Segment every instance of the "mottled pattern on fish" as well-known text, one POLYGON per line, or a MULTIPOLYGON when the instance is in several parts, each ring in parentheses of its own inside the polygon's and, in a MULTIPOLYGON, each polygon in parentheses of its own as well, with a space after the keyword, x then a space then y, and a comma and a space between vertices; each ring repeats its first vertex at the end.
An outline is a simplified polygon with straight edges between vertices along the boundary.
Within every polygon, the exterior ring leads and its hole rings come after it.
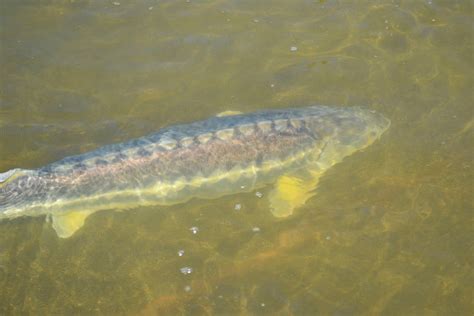
POLYGON ((339 155, 342 157, 369 144, 387 128, 387 120, 379 115, 363 109, 317 106, 299 109, 276 110, 222 117, 214 117, 203 121, 169 127, 150 135, 123 143, 105 146, 89 153, 66 158, 36 170, 20 171, 2 184, 0 178, 0 217, 14 217, 23 212, 29 215, 74 210, 131 207, 135 205, 168 204, 187 200, 193 197, 212 197, 232 193, 243 187, 251 189, 273 181, 283 173, 296 170, 310 164, 323 169, 343 158, 330 156, 325 153, 325 147, 342 148, 339 155), (355 145, 360 135, 364 135, 363 144, 355 145))
MULTIPOLYGON (((188 164, 180 165, 180 161, 175 161, 178 165, 170 166, 172 170, 158 170, 161 176, 169 172, 181 175, 190 175, 196 171, 195 166, 205 174, 212 170, 224 160, 228 168, 234 163, 242 163, 257 158, 251 155, 257 152, 265 155, 264 149, 268 149, 273 152, 288 142, 294 142, 298 137, 309 141, 317 136, 305 127, 305 118, 300 114, 282 111, 278 113, 260 113, 246 116, 242 115, 214 118, 205 121, 171 127, 151 135, 120 144, 106 146, 92 152, 81 155, 69 157, 40 169, 40 171, 65 173, 72 172, 81 173, 91 171, 97 172, 111 166, 119 166, 123 168, 124 164, 143 163, 158 159, 165 159, 173 157, 187 159, 182 155, 194 155, 198 158, 205 158, 205 161, 195 161, 194 166, 188 164), (235 148, 240 148, 236 151, 231 151, 235 148), (202 155, 204 150, 208 154, 202 155)), ((167 166, 165 163, 160 163, 161 167, 167 166)), ((283 155, 289 155, 286 151, 283 155)), ((300 147, 305 147, 302 143, 300 147)))
MULTIPOLYGON (((281 161, 297 152, 309 147, 320 139, 306 127, 304 117, 285 112, 272 115, 234 116, 210 119, 206 121, 172 127, 154 134, 121 144, 107 146, 89 153, 64 159, 40 169, 39 173, 47 179, 49 175, 53 175, 51 180, 58 184, 58 189, 65 192, 59 192, 64 199, 71 195, 84 196, 130 188, 137 188, 141 189, 161 184, 172 184, 177 181, 192 185, 193 181, 207 178, 212 175, 230 171, 235 168, 238 173, 252 166, 258 168, 265 162, 277 160, 281 161), (76 189, 71 189, 72 184, 76 189)), ((173 200, 173 196, 157 196, 150 199, 173 200)), ((251 179, 253 183, 257 179, 251 179)))

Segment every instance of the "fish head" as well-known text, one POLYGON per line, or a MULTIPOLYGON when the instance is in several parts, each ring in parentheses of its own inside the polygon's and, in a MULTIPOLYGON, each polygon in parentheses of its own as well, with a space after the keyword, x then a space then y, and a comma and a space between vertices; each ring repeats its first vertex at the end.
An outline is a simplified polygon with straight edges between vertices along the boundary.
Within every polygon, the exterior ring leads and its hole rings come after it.
POLYGON ((369 146, 382 136, 382 135, 390 126, 390 120, 385 117, 381 114, 369 109, 357 107, 342 108, 328 107, 318 107, 313 109, 318 112, 314 114, 308 124, 310 128, 317 137, 324 140, 325 147, 319 160, 324 160, 324 165, 330 166, 355 152, 363 149, 369 146))
POLYGON ((381 114, 375 111, 357 107, 348 109, 348 115, 336 120, 337 132, 334 139, 339 142, 341 146, 346 146, 354 148, 356 151, 367 147, 380 138, 389 127, 390 127, 391 121, 381 114))

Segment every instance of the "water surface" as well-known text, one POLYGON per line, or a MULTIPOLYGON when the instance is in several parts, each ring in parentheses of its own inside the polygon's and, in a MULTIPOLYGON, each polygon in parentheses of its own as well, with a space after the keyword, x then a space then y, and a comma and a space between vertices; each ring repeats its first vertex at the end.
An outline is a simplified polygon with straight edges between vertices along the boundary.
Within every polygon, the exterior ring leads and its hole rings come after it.
POLYGON ((36 168, 69 155, 85 152, 104 145, 148 134, 168 125, 202 119, 226 110, 253 111, 261 109, 321 104, 349 106, 364 105, 390 118, 393 124, 380 141, 331 168, 320 182, 316 196, 288 220, 277 220, 270 214, 265 196, 269 189, 212 200, 194 200, 177 206, 139 208, 126 212, 103 211, 88 218, 84 227, 70 239, 59 239, 44 218, 25 218, 0 222, 0 314, 54 314, 207 315, 211 314, 350 315, 364 314, 405 315, 468 315, 473 313, 472 235, 473 185, 473 12, 472 1, 269 1, 24 1, 0 1, 0 172, 16 167, 36 168))

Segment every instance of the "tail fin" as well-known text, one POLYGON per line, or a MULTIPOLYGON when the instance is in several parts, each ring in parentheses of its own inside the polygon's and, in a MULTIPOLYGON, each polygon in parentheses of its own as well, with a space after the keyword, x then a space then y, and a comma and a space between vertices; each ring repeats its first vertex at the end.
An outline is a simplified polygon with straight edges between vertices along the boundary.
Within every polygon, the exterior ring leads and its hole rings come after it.
POLYGON ((20 169, 13 169, 6 172, 0 174, 0 218, 7 217, 11 209, 13 209, 17 206, 22 202, 22 192, 19 188, 15 180, 21 177, 28 175, 33 172, 32 170, 20 169))

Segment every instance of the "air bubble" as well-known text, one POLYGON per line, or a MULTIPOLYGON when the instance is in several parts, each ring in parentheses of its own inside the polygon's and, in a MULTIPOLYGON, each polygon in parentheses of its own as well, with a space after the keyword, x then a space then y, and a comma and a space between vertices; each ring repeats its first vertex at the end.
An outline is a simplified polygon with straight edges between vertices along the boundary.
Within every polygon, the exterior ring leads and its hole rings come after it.
POLYGON ((190 267, 182 267, 184 268, 180 268, 180 272, 183 274, 187 275, 192 273, 193 271, 194 270, 190 267))

